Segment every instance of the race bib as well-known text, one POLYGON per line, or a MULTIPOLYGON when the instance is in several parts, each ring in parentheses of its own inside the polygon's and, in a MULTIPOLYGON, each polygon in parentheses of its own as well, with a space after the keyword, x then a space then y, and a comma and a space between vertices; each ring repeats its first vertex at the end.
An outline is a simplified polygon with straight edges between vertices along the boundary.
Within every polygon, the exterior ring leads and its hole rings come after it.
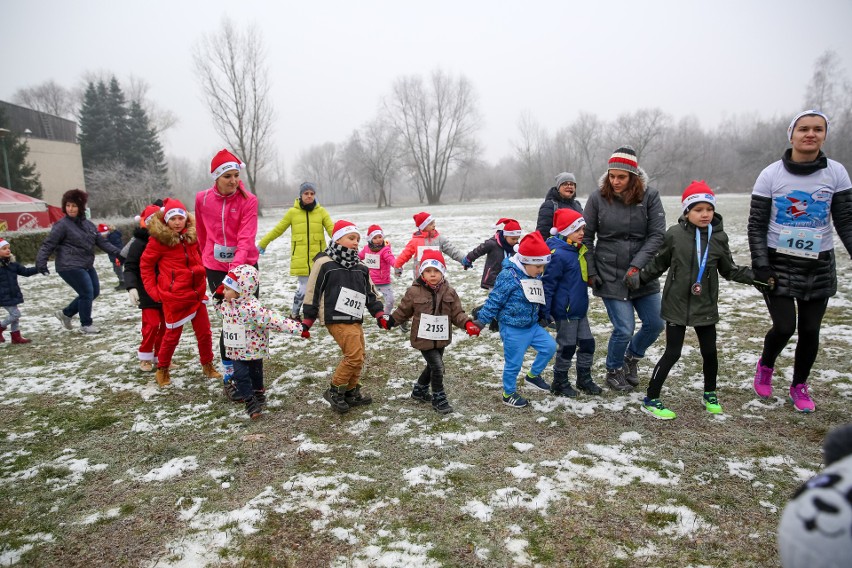
POLYGON ((364 265, 371 269, 380 269, 380 254, 374 254, 366 253, 363 261, 364 265))
POLYGON ((213 256, 216 261, 224 263, 229 263, 233 261, 237 247, 231 246, 227 246, 218 244, 214 244, 213 252, 213 256))
POLYGON ((223 333, 224 345, 231 348, 242 349, 246 348, 246 340, 245 329, 243 325, 235 323, 223 322, 223 333))
POLYGON ((821 249, 822 239, 822 235, 821 231, 810 228, 796 227, 783 227, 779 234, 777 249, 777 253, 806 258, 818 258, 821 249))
POLYGON ((440 251, 440 247, 438 246, 434 246, 431 245, 427 246, 418 246, 417 251, 417 261, 419 262, 421 259, 424 252, 424 251, 429 250, 433 250, 440 251))
POLYGON ((365 294, 360 293, 348 288, 342 287, 335 308, 336 311, 349 315, 356 318, 362 318, 366 300, 365 294))
POLYGON ((447 315, 440 315, 438 316, 426 314, 421 314, 417 337, 422 339, 435 340, 449 340, 449 320, 447 315))
POLYGON ((520 281, 523 288, 524 294, 528 301, 539 304, 545 304, 545 300, 542 281, 537 279, 522 279, 520 281))

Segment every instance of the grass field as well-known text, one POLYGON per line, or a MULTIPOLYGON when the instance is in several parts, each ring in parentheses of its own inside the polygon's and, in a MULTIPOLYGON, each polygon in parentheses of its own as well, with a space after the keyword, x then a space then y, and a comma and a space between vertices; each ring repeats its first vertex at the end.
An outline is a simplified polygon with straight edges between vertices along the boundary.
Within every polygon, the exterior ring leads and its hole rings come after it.
MULTIPOLYGON (((385 332, 366 322, 368 354, 363 383, 376 402, 342 416, 333 415, 321 395, 340 356, 327 332, 317 329, 309 341, 278 334, 265 368, 270 404, 261 421, 249 422, 240 406, 224 401, 219 382, 202 378, 191 331, 186 332, 176 354, 172 389, 158 390, 151 374, 137 371, 139 313, 119 290, 104 254, 96 262, 104 291, 95 303, 95 321, 103 333, 87 337, 62 329, 52 313, 71 299, 71 290, 55 274, 20 280, 25 296, 21 329, 34 343, 0 346, 3 374, 0 422, 0 566, 285 566, 290 567, 437 566, 778 566, 774 537, 781 510, 794 489, 821 467, 820 444, 828 430, 851 419, 852 283, 843 276, 825 318, 820 352, 811 380, 817 413, 797 415, 785 395, 792 373, 793 343, 781 355, 776 373, 776 398, 766 402, 755 397, 750 383, 769 320, 761 296, 751 287, 723 282, 719 391, 725 414, 713 417, 701 407, 701 360, 692 334, 662 393, 664 400, 679 416, 672 422, 657 421, 639 411, 639 402, 664 343, 659 339, 643 362, 641 391, 566 400, 527 390, 532 406, 519 411, 499 404, 502 357, 499 336, 485 332, 477 339, 458 334, 446 353, 447 391, 456 412, 445 417, 407 398, 423 361, 400 331, 385 332)), ((431 208, 441 231, 466 252, 491 235, 497 217, 514 217, 532 231, 539 200, 450 204, 431 208)), ((261 260, 261 298, 286 313, 296 284, 289 276, 289 234, 272 243, 261 260)), ((385 210, 332 208, 332 217, 353 220, 363 229, 378 221, 398 253, 412 232, 414 207, 385 210)), ((748 196, 720 195, 718 204, 738 263, 749 261, 745 231, 748 196)), ((483 301, 480 260, 470 272, 452 262, 447 275, 469 309, 483 301)), ((592 298, 590 315, 597 343, 595 378, 603 384, 603 362, 610 326, 601 302, 592 298)), ((284 211, 271 211, 261 220, 259 236, 270 229, 284 211)), ((670 225, 680 208, 676 197, 664 199, 670 225)), ((850 275, 850 259, 838 248, 839 274, 850 275)), ((402 278, 395 283, 398 299, 406 288, 402 278)))

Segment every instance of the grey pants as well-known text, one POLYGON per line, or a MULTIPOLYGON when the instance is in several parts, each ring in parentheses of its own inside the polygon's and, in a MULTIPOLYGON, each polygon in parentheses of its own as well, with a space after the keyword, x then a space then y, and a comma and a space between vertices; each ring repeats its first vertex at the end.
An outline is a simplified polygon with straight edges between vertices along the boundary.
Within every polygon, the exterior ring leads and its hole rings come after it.
POLYGON ((9 314, 8 317, 0 321, 0 326, 13 332, 15 331, 19 331, 19 325, 18 325, 21 313, 17 305, 12 306, 3 306, 9 314))
POLYGON ((382 294, 384 301, 383 300, 384 307, 383 309, 385 313, 389 314, 393 311, 395 299, 394 292, 391 284, 375 285, 375 288, 382 294))
POLYGON ((590 327, 588 317, 577 320, 560 320, 556 321, 557 331, 556 339, 557 349, 553 367, 553 373, 567 373, 571 367, 571 362, 576 351, 577 367, 581 369, 588 369, 592 366, 595 343, 590 327))

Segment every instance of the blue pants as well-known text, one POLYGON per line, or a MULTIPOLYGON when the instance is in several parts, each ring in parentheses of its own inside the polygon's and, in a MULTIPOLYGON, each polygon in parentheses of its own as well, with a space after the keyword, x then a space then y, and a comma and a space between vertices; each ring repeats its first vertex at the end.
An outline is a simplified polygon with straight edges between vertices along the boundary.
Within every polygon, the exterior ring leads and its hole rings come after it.
POLYGON ((522 367, 525 353, 531 346, 537 353, 530 372, 534 375, 539 375, 544 371, 556 350, 557 344, 551 335, 543 328, 537 324, 527 328, 514 327, 504 324, 500 324, 500 333, 503 343, 504 355, 503 386, 504 394, 510 395, 516 391, 517 379, 522 367))
POLYGON ((665 325, 660 315, 661 307, 661 293, 655 293, 630 300, 621 300, 609 298, 602 298, 614 330, 609 341, 606 362, 607 369, 612 370, 620 368, 624 365, 624 358, 627 353, 639 358, 644 357, 647 348, 654 343, 663 330, 665 325), (634 333, 635 326, 634 309, 642 324, 638 332, 634 333))
POLYGON ((91 315, 93 302, 99 295, 100 289, 98 276, 95 268, 63 270, 57 273, 78 295, 71 303, 62 310, 63 314, 68 317, 72 317, 79 313, 81 326, 89 326, 93 323, 91 315))
POLYGON ((235 382, 237 391, 244 400, 254 396, 254 391, 264 390, 263 371, 263 359, 257 359, 255 360, 233 360, 234 372, 232 380, 235 382))

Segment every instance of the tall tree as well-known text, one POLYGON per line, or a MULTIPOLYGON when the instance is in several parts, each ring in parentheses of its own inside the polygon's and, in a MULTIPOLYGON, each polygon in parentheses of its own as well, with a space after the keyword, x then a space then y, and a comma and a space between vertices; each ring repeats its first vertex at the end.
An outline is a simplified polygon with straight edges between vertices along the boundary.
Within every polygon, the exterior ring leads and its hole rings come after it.
POLYGON ((149 168, 160 171, 165 171, 167 167, 164 154, 156 132, 151 126, 147 115, 139 103, 135 101, 130 104, 128 127, 128 136, 127 153, 124 163, 130 168, 149 168))
MULTIPOLYGON (((6 167, 8 167, 10 189, 37 198, 42 198, 43 189, 38 174, 35 169, 35 165, 27 161, 29 149, 25 140, 20 137, 20 133, 10 131, 6 133, 0 133, 4 138, 0 142, 5 150, 5 161, 0 149, 0 185, 7 186, 6 167)), ((9 130, 5 112, 0 107, 0 128, 9 130)))
POLYGON ((393 180, 398 174, 400 166, 400 140, 398 132, 386 117, 379 116, 362 127, 361 131, 354 134, 351 143, 352 148, 365 175, 376 189, 376 199, 378 208, 391 206, 391 189, 393 180))
POLYGON ((265 51, 260 31, 253 25, 242 31, 225 18, 217 31, 203 35, 194 48, 194 63, 208 109, 212 115, 215 129, 246 164, 246 175, 250 189, 255 193, 255 185, 258 174, 269 161, 272 154, 272 136, 274 111, 270 95, 269 73, 265 63, 265 51))
POLYGON ((107 93, 106 86, 102 81, 96 85, 90 82, 87 86, 80 111, 79 121, 80 129, 78 136, 84 167, 89 168, 115 159, 115 151, 116 145, 114 131, 111 127, 109 113, 106 103, 107 93))
POLYGON ((110 126, 113 131, 114 144, 113 159, 119 162, 127 164, 127 160, 130 158, 129 153, 130 137, 129 112, 124 94, 117 79, 113 76, 110 81, 108 91, 106 98, 106 107, 110 126))

